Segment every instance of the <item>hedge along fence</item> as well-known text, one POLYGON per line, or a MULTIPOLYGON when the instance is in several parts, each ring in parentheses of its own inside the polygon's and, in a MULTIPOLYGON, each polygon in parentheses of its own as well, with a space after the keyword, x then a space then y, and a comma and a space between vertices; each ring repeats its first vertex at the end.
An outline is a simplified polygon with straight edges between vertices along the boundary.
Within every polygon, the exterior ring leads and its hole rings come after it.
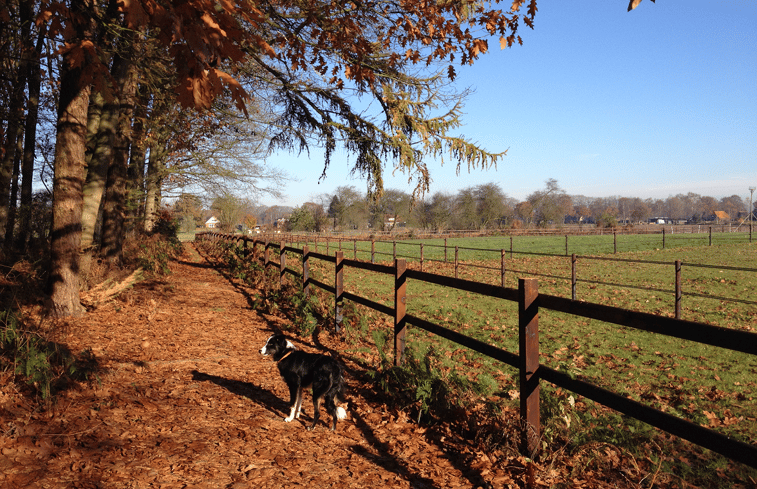
MULTIPOLYGON (((317 253, 320 244, 327 255, 336 250, 351 252, 354 260, 358 260, 358 254, 365 256, 370 253, 370 262, 375 264, 377 258, 394 260, 402 258, 418 263, 420 270, 424 271, 424 265, 430 263, 441 263, 453 265, 454 278, 459 278, 460 270, 464 268, 475 268, 498 272, 500 285, 504 288, 507 273, 523 276, 531 276, 570 281, 571 295, 572 300, 578 300, 578 283, 633 289, 670 294, 675 319, 681 319, 684 296, 696 297, 752 305, 757 305, 757 301, 741 298, 720 296, 683 291, 683 268, 699 268, 738 271, 757 273, 757 268, 753 268, 685 263, 680 260, 669 262, 586 255, 568 254, 568 244, 569 236, 565 234, 565 255, 560 254, 525 251, 514 251, 513 246, 513 236, 509 237, 510 249, 478 248, 448 245, 445 237, 443 245, 392 240, 378 241, 386 245, 391 242, 391 253, 377 251, 376 240, 364 241, 356 239, 341 239, 317 238, 299 235, 274 235, 288 243, 312 242, 317 253), (587 260, 669 267, 670 272, 674 278, 672 291, 653 287, 579 278, 579 262, 587 260), (508 267, 507 256, 512 259, 515 254, 530 256, 557 257, 566 256, 569 260, 570 276, 539 273, 508 267), (459 259, 461 253, 469 252, 489 254, 493 257, 491 261, 499 260, 499 267, 481 264, 467 263, 459 259), (443 249, 443 259, 430 259, 424 252, 430 248, 443 249), (358 243, 370 243, 370 249, 359 248, 358 243), (404 253, 398 253, 398 245, 404 249, 404 253), (413 253, 412 249, 417 249, 418 253, 413 253)), ((617 253, 617 233, 613 233, 614 248, 617 253)), ((662 235, 662 246, 665 247, 665 231, 662 235)), ((265 242, 268 237, 256 238, 259 242, 265 242)), ((712 227, 710 227, 710 246, 712 243, 712 227)), ((748 240, 751 242, 751 226, 748 240)))
POLYGON ((757 447, 648 406, 541 364, 539 360, 539 309, 546 309, 745 353, 757 356, 757 334, 596 304, 579 302, 570 299, 538 293, 537 278, 520 278, 517 289, 509 288, 409 269, 404 259, 395 259, 393 266, 346 259, 343 251, 336 251, 334 256, 312 252, 306 246, 301 249, 237 235, 204 233, 196 235, 198 239, 229 243, 243 242, 245 256, 249 254, 248 242, 252 242, 252 257, 259 261, 258 244, 263 246, 262 263, 264 267, 279 267, 281 284, 286 273, 301 279, 303 289, 307 294, 310 287, 316 286, 334 295, 335 331, 339 331, 342 316, 341 309, 344 300, 350 300, 394 318, 394 363, 399 366, 403 363, 407 326, 414 326, 519 369, 520 417, 523 423, 521 441, 523 453, 532 454, 537 451, 540 431, 539 407, 540 381, 544 380, 741 463, 757 469, 757 447), (518 303, 519 351, 517 355, 413 315, 406 313, 408 278, 489 297, 518 303), (343 290, 344 274, 351 268, 394 276, 394 306, 390 307, 343 290), (310 259, 317 259, 334 264, 334 287, 309 277, 310 259), (302 274, 286 266, 286 252, 302 255, 302 274), (279 250, 279 262, 272 261, 270 249, 279 250))

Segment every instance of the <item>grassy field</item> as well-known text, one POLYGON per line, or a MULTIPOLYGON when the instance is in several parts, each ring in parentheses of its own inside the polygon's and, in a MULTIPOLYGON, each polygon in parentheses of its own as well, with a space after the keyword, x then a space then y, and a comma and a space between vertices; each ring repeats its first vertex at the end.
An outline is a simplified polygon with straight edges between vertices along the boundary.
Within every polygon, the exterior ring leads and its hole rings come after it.
MULTIPOLYGON (((498 260, 503 249, 509 256, 512 249, 513 256, 535 254, 570 255, 606 255, 616 252, 620 253, 704 246, 709 246, 710 241, 707 233, 667 234, 664 245, 662 234, 618 234, 615 238, 612 234, 568 236, 566 250, 566 236, 499 236, 464 238, 446 238, 446 253, 447 261, 454 261, 455 246, 459 248, 459 259, 464 261, 489 260, 498 260)), ((443 261, 445 257, 445 239, 425 239, 419 240, 402 239, 396 241, 396 256, 415 259, 420 259, 420 245, 424 244, 424 260, 443 261)), ((365 260, 370 259, 372 242, 348 239, 328 238, 320 237, 317 242, 318 251, 324 253, 328 248, 329 255, 338 249, 342 249, 347 257, 353 258, 353 251, 357 246, 357 258, 365 260)), ((720 233, 712 234, 712 245, 749 244, 749 234, 744 232, 720 233)), ((393 258, 395 241, 382 240, 375 242, 376 259, 387 260, 393 258)), ((296 246, 308 245, 311 250, 315 250, 316 242, 312 240, 308 242, 299 241, 296 246)), ((757 235, 752 237, 757 242, 757 235)))
MULTIPOLYGON (((622 235, 623 245, 617 247, 640 251, 613 252, 613 236, 570 236, 568 251, 577 255, 576 270, 577 278, 576 299, 610 304, 620 307, 672 316, 675 305, 675 260, 682 260, 682 318, 733 327, 753 316, 757 302, 757 244, 750 244, 743 233, 720 233, 719 245, 667 247, 670 241, 676 242, 675 236, 683 236, 677 244, 691 244, 691 239, 708 240, 707 235, 668 235, 665 249, 649 249, 649 240, 660 238, 655 235, 622 235), (733 266, 744 270, 732 270, 733 266), (611 251, 602 253, 603 248, 611 251)), ((571 257, 564 255, 565 237, 523 237, 513 238, 513 253, 509 253, 510 239, 496 237, 447 239, 446 255, 443 240, 405 241, 395 243, 384 241, 376 241, 373 256, 376 262, 391 264, 395 256, 406 260, 411 267, 420 269, 421 243, 423 247, 423 270, 451 276, 455 274, 455 247, 457 247, 457 274, 462 278, 498 285, 502 283, 502 265, 505 270, 505 287, 517 287, 517 278, 532 276, 540 278, 540 292, 571 298, 571 257)), ((329 242, 328 253, 332 254, 341 247, 345 257, 371 261, 371 242, 329 242)), ((327 249, 322 240, 317 248, 320 253, 326 253, 327 249)), ((307 244, 313 251, 316 247, 312 242, 307 244)))
POLYGON ((180 241, 185 242, 194 241, 196 232, 184 232, 182 233, 178 233, 178 237, 180 241))
MULTIPOLYGON (((753 444, 757 443, 757 357, 541 309, 539 318, 541 362, 656 408, 753 444)), ((673 316, 674 261, 683 261, 684 319, 757 332, 757 244, 739 242, 712 246, 693 246, 597 255, 614 260, 582 258, 578 261, 578 299, 667 316, 673 316), (741 303, 712 297, 728 297, 741 303)), ((518 349, 517 304, 411 280, 407 284, 407 312, 515 353, 518 349)), ((501 406, 517 406, 517 370, 437 337, 411 328, 408 342, 410 359, 417 365, 428 365, 440 379, 501 406)), ((568 430, 573 440, 597 440, 642 451, 655 430, 562 391, 544 386, 543 407, 546 433, 568 430)), ((537 275, 541 293, 570 297, 570 257, 515 253, 510 259, 508 237, 506 261, 506 287, 517 287, 517 277, 537 275)), ((457 239, 460 278, 497 284, 500 280, 501 250, 495 238, 457 239)), ((393 306, 393 276, 347 268, 344 275, 345 290, 393 306)), ((379 355, 367 353, 366 361, 369 365, 391 357, 391 318, 364 309, 347 326, 348 334, 365 334, 365 321, 373 324, 372 334, 379 355)), ((424 242, 424 270, 447 275, 454 275, 454 250, 450 256, 448 239, 448 262, 444 262, 443 248, 424 242)), ((569 237, 570 251, 587 256, 604 245, 601 236, 569 237)), ((513 243, 535 253, 555 251, 555 238, 520 238, 513 243)), ((396 255, 405 255, 413 268, 419 267, 419 244, 396 244, 396 255)), ((395 250, 392 243, 376 243, 376 261, 390 263, 395 250)), ((326 283, 333 283, 333 267, 322 263, 313 265, 313 275, 326 283)), ((370 248, 357 250, 358 259, 370 260, 370 248)), ((342 245, 346 258, 353 258, 353 246, 342 245)), ((291 256, 287 264, 297 269, 297 256, 291 256)), ((357 346, 352 354, 366 356, 366 351, 357 346)), ((683 464, 673 472, 687 471, 683 464)))
MULTIPOLYGON (((659 409, 753 444, 757 443, 757 357, 550 311, 541 310, 539 323, 541 362, 659 409)), ((757 272, 726 269, 687 267, 687 263, 750 268, 757 262, 757 245, 737 244, 617 254, 617 258, 670 263, 665 265, 597 260, 580 261, 580 275, 590 282, 579 283, 579 298, 587 301, 669 316, 673 315, 674 260, 683 260, 684 319, 757 332, 757 305, 686 295, 692 293, 757 301, 757 272)), ((516 353, 518 349, 517 304, 410 280, 408 284, 407 312, 516 353)), ((517 392, 517 372, 508 366, 421 331, 411 331, 412 350, 418 361, 432 353, 434 366, 449 380, 467 378, 481 396, 495 396, 515 404, 512 393, 517 392)), ((382 297, 387 305, 393 305, 391 277, 381 277, 361 271, 348 271, 345 276, 345 289, 366 297, 382 297)), ((568 259, 546 256, 527 256, 506 261, 507 267, 541 275, 570 277, 568 259)), ((608 431, 589 421, 596 413, 593 403, 580 401, 575 425, 584 425, 575 436, 592 436, 617 442, 629 433, 612 429, 608 431)), ((540 278, 540 292, 570 297, 570 281, 565 278, 540 278)), ((461 267, 460 278, 498 283, 498 270, 487 280, 487 269, 461 267)), ((560 420, 568 410, 568 395, 563 393, 563 404, 554 408, 560 420)), ((430 271, 449 274, 449 264, 435 264, 430 271)), ((509 271, 506 286, 515 287, 518 273, 509 271)))

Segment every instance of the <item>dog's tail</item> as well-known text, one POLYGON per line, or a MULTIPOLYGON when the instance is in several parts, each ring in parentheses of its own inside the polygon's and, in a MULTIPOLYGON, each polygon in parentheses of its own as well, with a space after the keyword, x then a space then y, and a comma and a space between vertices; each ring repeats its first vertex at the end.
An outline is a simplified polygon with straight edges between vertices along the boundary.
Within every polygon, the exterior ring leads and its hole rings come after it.
POLYGON ((341 406, 337 406, 337 418, 340 420, 342 420, 346 419, 347 415, 346 409, 341 406))

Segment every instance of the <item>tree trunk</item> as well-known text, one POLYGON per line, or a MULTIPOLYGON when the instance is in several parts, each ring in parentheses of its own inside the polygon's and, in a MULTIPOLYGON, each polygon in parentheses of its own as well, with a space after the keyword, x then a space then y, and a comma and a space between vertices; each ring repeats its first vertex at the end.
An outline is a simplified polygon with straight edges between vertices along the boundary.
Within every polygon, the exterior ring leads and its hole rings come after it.
POLYGON ((90 253, 93 243, 103 196, 106 185, 106 179, 112 156, 118 113, 118 105, 114 100, 107 104, 103 103, 103 95, 99 92, 92 95, 93 101, 90 105, 88 115, 88 134, 94 134, 90 141, 91 153, 88 160, 86 180, 83 189, 82 233, 81 246, 83 252, 90 253))
POLYGON ((13 238, 16 221, 18 193, 18 182, 20 171, 20 164, 24 146, 23 137, 23 131, 18 130, 17 141, 13 164, 13 168, 11 182, 10 197, 8 209, 8 213, 6 226, 5 241, 6 253, 9 254, 13 251, 12 249, 14 241, 13 238))
POLYGON ((100 90, 91 93, 87 119, 87 145, 85 154, 86 176, 83 190, 82 232, 81 247, 80 276, 85 278, 89 276, 94 255, 95 242, 100 242, 97 237, 98 229, 98 224, 101 224, 103 197, 112 144, 113 135, 104 129, 113 126, 107 117, 101 133, 101 121, 103 120, 104 98, 100 90))
POLYGON ((150 155, 147 170, 147 174, 145 182, 145 202, 144 231, 149 233, 152 232, 155 224, 158 206, 160 201, 160 184, 164 173, 163 168, 163 158, 165 155, 165 149, 160 147, 155 142, 150 149, 150 155))
MULTIPOLYGON (((19 216, 20 220, 19 231, 17 237, 17 249, 25 250, 29 240, 31 224, 34 162, 41 80, 40 69, 40 55, 44 40, 44 33, 40 32, 35 50, 31 53, 27 69, 28 94, 23 156, 21 167, 22 179, 21 187, 19 216)), ((30 6, 32 2, 24 2, 30 6)))
POLYGON ((120 107, 113 153, 113 158, 108 173, 106 201, 103 210, 102 255, 113 264, 121 262, 125 232, 125 220, 127 195, 127 179, 129 160, 129 151, 132 133, 131 127, 137 86, 137 67, 130 57, 119 57, 114 60, 113 75, 119 87, 120 95, 120 107))
POLYGON ((26 80, 25 74, 20 73, 15 78, 15 88, 13 92, 8 111, 9 117, 7 128, 2 160, 0 160, 0 239, 6 236, 6 230, 8 225, 11 183, 13 175, 14 166, 17 156, 17 146, 19 134, 22 134, 21 128, 23 123, 24 103, 24 91, 26 80))
MULTIPOLYGON (((56 137, 51 240, 51 263, 49 281, 52 304, 52 315, 59 317, 78 316, 84 312, 79 299, 80 283, 80 259, 82 200, 82 191, 85 175, 85 161, 87 126, 87 111, 91 87, 82 83, 82 72, 87 63, 76 65, 72 56, 80 53, 73 50, 63 55, 61 66, 61 79, 56 137)), ((67 41, 79 42, 87 37, 88 21, 82 19, 72 30, 74 38, 67 41)), ((86 6, 82 0, 72 0, 70 10, 87 17, 86 6)))
POLYGON ((130 204, 129 209, 129 217, 135 220, 141 218, 144 214, 145 196, 145 180, 146 146, 145 140, 146 132, 146 126, 147 108, 149 101, 149 97, 144 95, 140 95, 136 106, 132 131, 132 141, 128 171, 129 197, 130 204))

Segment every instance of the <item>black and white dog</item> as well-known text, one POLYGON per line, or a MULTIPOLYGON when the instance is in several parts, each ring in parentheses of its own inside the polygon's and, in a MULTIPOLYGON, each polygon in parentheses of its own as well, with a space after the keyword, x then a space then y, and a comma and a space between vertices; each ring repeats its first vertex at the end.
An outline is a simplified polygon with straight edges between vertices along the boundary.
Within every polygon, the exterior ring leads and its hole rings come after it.
POLYGON ((283 421, 290 422, 300 416, 303 393, 303 389, 312 386, 314 409, 312 425, 307 428, 312 431, 319 419, 319 409, 321 401, 325 401, 326 408, 333 419, 331 430, 335 430, 338 419, 345 419, 346 415, 345 408, 336 405, 343 402, 342 398, 344 383, 341 365, 333 358, 325 355, 304 352, 297 350, 295 346, 281 334, 273 334, 259 352, 265 356, 272 356, 277 363, 280 373, 290 390, 290 415, 283 421))

